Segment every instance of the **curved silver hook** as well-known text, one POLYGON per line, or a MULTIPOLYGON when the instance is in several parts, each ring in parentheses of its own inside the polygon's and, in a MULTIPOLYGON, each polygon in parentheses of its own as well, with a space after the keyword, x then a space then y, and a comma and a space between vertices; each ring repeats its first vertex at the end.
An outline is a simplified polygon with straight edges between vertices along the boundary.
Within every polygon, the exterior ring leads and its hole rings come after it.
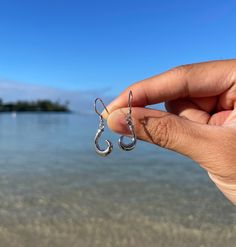
POLYGON ((131 116, 132 110, 132 108, 133 94, 131 90, 129 92, 128 104, 129 110, 130 117, 131 116))
POLYGON ((104 131, 105 126, 104 124, 104 120, 101 113, 99 112, 98 111, 96 105, 99 100, 102 104, 105 110, 109 113, 105 105, 101 99, 99 98, 97 98, 94 103, 94 107, 95 111, 99 116, 100 118, 100 122, 98 130, 95 136, 94 141, 95 149, 96 153, 103 157, 104 157, 111 153, 113 149, 113 147, 112 143, 108 140, 106 138, 105 142, 107 143, 107 148, 105 149, 101 149, 99 144, 99 140, 101 136, 104 131))
POLYGON ((127 144, 123 142, 125 136, 121 136, 119 139, 118 143, 121 149, 125 150, 126 151, 130 151, 134 149, 136 145, 137 139, 134 126, 133 123, 131 113, 132 115, 132 104, 133 96, 132 91, 129 91, 129 96, 128 101, 129 111, 127 115, 126 120, 132 136, 131 137, 131 142, 127 144))
POLYGON ((108 114, 109 114, 109 113, 104 103, 101 98, 96 98, 94 104, 94 109, 97 114, 101 117, 102 117, 102 115, 97 109, 97 101, 100 101, 102 105, 108 114))
POLYGON ((121 136, 119 139, 118 143, 120 148, 126 151, 130 151, 134 149, 136 145, 137 139, 135 132, 135 130, 133 124, 129 125, 129 128, 132 134, 131 141, 129 144, 125 144, 123 141, 125 137, 126 136, 121 136))

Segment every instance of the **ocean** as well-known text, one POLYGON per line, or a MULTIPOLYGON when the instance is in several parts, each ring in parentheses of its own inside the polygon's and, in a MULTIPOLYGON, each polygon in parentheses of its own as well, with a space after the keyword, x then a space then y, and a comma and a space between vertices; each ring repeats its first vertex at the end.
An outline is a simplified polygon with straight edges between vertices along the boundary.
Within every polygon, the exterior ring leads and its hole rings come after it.
POLYGON ((221 194, 210 180, 204 170, 191 160, 168 150, 139 141, 135 150, 128 152, 119 149, 117 142, 120 135, 112 133, 106 128, 103 137, 112 140, 115 150, 106 158, 98 156, 94 151, 93 139, 98 127, 98 117, 75 114, 33 113, 22 113, 17 115, 7 114, 0 114, 0 247, 55 247, 158 247, 232 247, 236 246, 236 208, 221 194))

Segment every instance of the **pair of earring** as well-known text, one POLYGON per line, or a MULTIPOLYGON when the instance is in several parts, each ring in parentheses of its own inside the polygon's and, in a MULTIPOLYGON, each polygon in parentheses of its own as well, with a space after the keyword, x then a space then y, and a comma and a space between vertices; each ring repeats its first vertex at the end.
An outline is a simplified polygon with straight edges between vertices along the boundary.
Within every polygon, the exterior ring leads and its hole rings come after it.
MULTIPOLYGON (((94 139, 95 149, 96 153, 104 157, 108 155, 112 152, 113 148, 113 146, 111 142, 110 141, 106 139, 107 147, 106 149, 101 149, 99 144, 99 140, 105 128, 104 121, 102 114, 97 110, 97 103, 99 100, 108 114, 110 114, 109 113, 103 101, 99 98, 98 97, 95 101, 94 106, 95 111, 98 115, 100 120, 99 127, 96 134, 94 139)), ((128 104, 129 110, 126 117, 126 121, 127 123, 132 136, 131 137, 131 142, 127 144, 125 143, 124 142, 124 135, 119 138, 118 144, 121 149, 126 151, 130 151, 134 149, 136 145, 137 139, 135 132, 135 128, 134 127, 132 117, 132 103, 133 95, 131 90, 129 93, 128 102, 128 104)))

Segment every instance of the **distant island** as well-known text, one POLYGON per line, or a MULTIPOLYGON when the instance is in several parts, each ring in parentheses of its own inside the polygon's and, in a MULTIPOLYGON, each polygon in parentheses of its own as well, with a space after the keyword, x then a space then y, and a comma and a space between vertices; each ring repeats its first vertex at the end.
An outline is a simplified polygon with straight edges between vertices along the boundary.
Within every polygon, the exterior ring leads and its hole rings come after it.
POLYGON ((0 99, 0 112, 71 112, 71 110, 69 108, 69 102, 66 102, 63 104, 57 101, 55 102, 52 101, 47 99, 43 100, 31 101, 26 101, 8 102, 4 103, 2 99, 0 99))

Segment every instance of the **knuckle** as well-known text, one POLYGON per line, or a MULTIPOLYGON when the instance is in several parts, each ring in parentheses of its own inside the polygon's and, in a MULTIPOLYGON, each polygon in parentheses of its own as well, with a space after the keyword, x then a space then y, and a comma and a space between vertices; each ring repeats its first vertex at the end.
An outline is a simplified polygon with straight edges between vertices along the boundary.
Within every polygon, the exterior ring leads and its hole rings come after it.
POLYGON ((230 83, 236 83, 236 63, 234 63, 230 68, 227 74, 226 75, 226 81, 230 83))
POLYGON ((171 70, 170 68, 170 72, 176 74, 174 75, 179 75, 180 73, 180 75, 188 73, 193 67, 195 65, 191 64, 183 64, 185 65, 180 65, 172 68, 171 70))
POLYGON ((173 129, 175 129, 175 125, 173 119, 167 116, 160 118, 157 122, 155 119, 151 119, 149 130, 150 135, 152 139, 152 142, 157 145, 164 148, 171 148, 173 145, 173 129))
POLYGON ((181 65, 173 68, 168 72, 171 73, 172 73, 174 78, 180 78, 181 80, 182 86, 184 90, 183 89, 183 94, 182 96, 183 98, 189 96, 189 87, 188 85, 189 77, 193 71, 193 69, 195 65, 193 64, 184 64, 186 65, 181 65))

